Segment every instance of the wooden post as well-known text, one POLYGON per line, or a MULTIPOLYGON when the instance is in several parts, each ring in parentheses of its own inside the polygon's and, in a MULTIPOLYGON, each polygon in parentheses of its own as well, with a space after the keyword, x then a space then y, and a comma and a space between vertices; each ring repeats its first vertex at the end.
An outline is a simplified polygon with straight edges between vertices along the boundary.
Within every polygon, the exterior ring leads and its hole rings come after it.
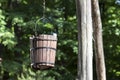
POLYGON ((104 54, 103 47, 102 32, 102 26, 100 12, 98 1, 99 0, 92 0, 92 10, 93 14, 92 12, 93 17, 93 21, 94 33, 94 40, 95 50, 96 64, 97 79, 98 78, 97 80, 106 80, 106 71, 105 67, 104 54))
MULTIPOLYGON (((86 0, 86 13, 87 11, 86 18, 87 23, 86 30, 87 38, 87 42, 86 46, 87 44, 86 48, 87 46, 86 54, 87 58, 86 59, 86 63, 87 73, 86 71, 87 76, 86 80, 93 80, 93 63, 92 65, 93 59, 93 45, 92 47, 93 43, 92 45, 93 33, 92 35, 93 31, 92 20, 92 15, 91 11, 92 13, 91 6, 91 0, 86 0)), ((83 27, 84 27, 84 26, 83 25, 83 27)))
POLYGON ((77 17, 78 19, 78 40, 79 44, 78 59, 78 76, 77 80, 93 80, 92 77, 93 72, 92 67, 92 57, 93 53, 92 46, 92 18, 91 14, 92 16, 91 11, 91 0, 76 0, 77 17))

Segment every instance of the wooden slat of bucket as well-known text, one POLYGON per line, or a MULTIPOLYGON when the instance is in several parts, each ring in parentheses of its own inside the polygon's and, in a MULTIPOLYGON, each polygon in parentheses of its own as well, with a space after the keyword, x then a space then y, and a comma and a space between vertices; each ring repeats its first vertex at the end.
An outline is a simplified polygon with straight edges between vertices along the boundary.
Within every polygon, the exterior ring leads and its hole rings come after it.
MULTIPOLYGON (((40 51, 40 57, 39 62, 42 62, 43 60, 43 49, 39 49, 40 51)), ((41 40, 39 40, 40 45, 38 46, 41 47, 43 46, 43 41, 41 40)), ((38 36, 38 39, 42 39, 44 37, 42 36, 38 36)))
MULTIPOLYGON (((42 52, 43 56, 43 62, 45 62, 47 61, 47 49, 45 48, 43 48, 43 54, 42 52)), ((42 42, 43 40, 43 46, 41 47, 47 47, 47 41, 43 39, 46 39, 47 37, 47 35, 40 35, 43 36, 42 40, 43 38, 42 42)), ((46 65, 47 64, 43 63, 42 65, 46 65)))
MULTIPOLYGON (((35 49, 33 51, 34 59, 34 63, 37 63, 38 62, 37 59, 38 61, 37 56, 37 50, 35 49)), ((33 48, 35 48, 37 47, 37 40, 33 38, 33 48)))
MULTIPOLYGON (((40 49, 38 49, 39 45, 40 45, 40 41, 38 41, 38 37, 36 37, 37 41, 36 39, 37 43, 36 41, 37 46, 34 48, 38 48, 35 50, 37 51, 36 55, 37 61, 38 64, 40 61, 39 59, 41 59, 40 56, 40 49)), ((38 65, 37 66, 38 68, 38 65)))
POLYGON ((32 51, 33 46, 33 42, 30 36, 30 58, 33 64, 33 49, 32 51))
MULTIPOLYGON (((50 55, 50 61, 51 63, 55 63, 55 60, 56 50, 51 49, 51 54, 50 52, 51 57, 50 55)), ((56 43, 58 42, 54 40, 57 40, 57 36, 51 36, 51 39, 53 39, 53 41, 51 41, 51 47, 55 49, 56 49, 56 43)), ((51 66, 55 66, 53 65, 55 64, 51 65, 51 66)))
MULTIPOLYGON (((51 50, 51 57, 52 55, 51 62, 54 63, 55 63, 55 60, 56 50, 51 50)), ((56 49, 56 46, 57 42, 55 41, 51 41, 52 46, 51 44, 51 46, 56 49)))
MULTIPOLYGON (((42 52, 43 56, 42 55, 43 59, 41 62, 47 62, 46 61, 46 55, 47 57, 46 53, 47 53, 46 49, 43 49, 43 54, 42 52)), ((43 64, 44 64, 45 63, 43 63, 43 64)))
POLYGON ((50 35, 46 35, 45 39, 48 39, 48 41, 46 41, 47 45, 45 46, 47 47, 46 50, 47 51, 46 54, 46 60, 47 64, 45 65, 50 66, 49 61, 50 51, 49 46, 50 48, 50 42, 49 38, 50 40, 50 35))
MULTIPOLYGON (((48 63, 52 63, 51 59, 52 61, 51 53, 52 55, 51 50, 50 48, 53 48, 51 43, 52 41, 50 40, 54 40, 53 39, 52 35, 48 35, 47 39, 48 39, 47 43, 49 44, 46 46, 50 49, 47 50, 47 61, 48 63)), ((51 64, 47 64, 49 66, 53 66, 51 64)))
POLYGON ((55 60, 54 62, 55 58, 55 51, 53 50, 51 50, 50 57, 50 63, 55 63, 55 60))
MULTIPOLYGON (((50 49, 49 58, 49 62, 52 63, 52 49, 50 49)), ((53 41, 50 41, 50 45, 49 47, 53 48, 52 45, 53 45, 52 42, 53 41)), ((50 36, 50 40, 51 40, 52 40, 52 36, 50 36)), ((53 66, 51 63, 50 66, 53 66)))
MULTIPOLYGON (((39 51, 39 62, 42 62, 43 61, 43 57, 41 56, 43 56, 42 52, 43 54, 43 50, 42 49, 38 49, 39 51)), ((43 46, 43 42, 42 41, 38 41, 39 43, 38 42, 39 46, 37 47, 42 47, 43 46)))
POLYGON ((42 47, 46 46, 46 44, 43 39, 44 39, 44 35, 40 35, 39 38, 40 40, 38 41, 40 41, 42 45, 39 45, 39 48, 40 46, 43 49, 39 49, 43 52, 40 53, 41 57, 40 62, 45 62, 46 61, 45 59, 46 55, 43 53, 46 53, 46 50, 44 49, 42 47))
MULTIPOLYGON (((43 56, 43 61, 41 62, 46 62, 47 58, 47 49, 45 48, 43 48, 43 54, 42 52, 43 56)), ((45 35, 40 35, 44 37, 42 38, 43 40, 42 40, 43 46, 41 47, 46 47, 47 45, 47 41, 44 40, 47 36, 45 35)), ((46 65, 44 63, 41 65, 46 65)))
MULTIPOLYGON (((49 56, 49 60, 48 60, 51 64, 51 50, 50 48, 49 56)), ((53 46, 52 45, 51 42, 53 41, 48 41, 50 42, 50 46, 49 47, 53 46)), ((52 37, 53 36, 50 36, 50 40, 52 37)), ((49 65, 52 66, 52 64, 49 65)))
MULTIPOLYGON (((36 63, 39 63, 39 49, 36 49, 36 63)), ((36 40, 36 48, 39 47, 39 41, 36 40)))
MULTIPOLYGON (((33 64, 35 61, 35 54, 34 56, 35 50, 31 50, 31 59, 33 64)), ((30 49, 34 48, 35 44, 35 40, 34 42, 33 37, 30 37, 31 45, 30 47, 32 48, 30 49)))
MULTIPOLYGON (((41 48, 42 54, 41 52, 42 56, 41 54, 42 58, 41 60, 40 58, 40 62, 46 62, 46 52, 47 54, 46 48, 44 48, 42 47, 46 47, 47 46, 47 42, 43 39, 46 38, 46 35, 40 35, 39 38, 42 44, 42 45, 38 47, 41 47, 42 49, 41 48)), ((44 65, 46 64, 41 64, 44 65)))

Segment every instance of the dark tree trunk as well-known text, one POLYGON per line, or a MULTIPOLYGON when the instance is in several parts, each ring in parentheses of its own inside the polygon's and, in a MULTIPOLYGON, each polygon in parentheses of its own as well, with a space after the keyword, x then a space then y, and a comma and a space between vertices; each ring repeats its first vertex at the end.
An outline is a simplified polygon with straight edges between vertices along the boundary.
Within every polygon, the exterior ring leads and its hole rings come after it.
POLYGON ((93 14, 92 12, 93 18, 93 24, 94 34, 94 38, 95 52, 96 61, 96 65, 97 79, 100 80, 106 80, 106 72, 105 67, 104 54, 103 47, 102 32, 102 26, 100 12, 99 7, 98 0, 92 0, 92 6, 93 12, 92 10, 93 14))

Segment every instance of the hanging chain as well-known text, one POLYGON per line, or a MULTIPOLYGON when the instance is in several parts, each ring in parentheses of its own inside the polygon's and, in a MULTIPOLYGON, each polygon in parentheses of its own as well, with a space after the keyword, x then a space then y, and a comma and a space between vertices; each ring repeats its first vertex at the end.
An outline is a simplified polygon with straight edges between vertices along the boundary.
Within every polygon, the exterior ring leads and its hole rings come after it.
POLYGON ((44 20, 45 16, 46 8, 46 0, 43 0, 43 6, 42 4, 43 10, 42 18, 38 19, 35 23, 35 36, 37 36, 38 35, 37 30, 37 25, 40 20, 44 20))
POLYGON ((46 14, 45 16, 46 12, 46 0, 43 0, 43 13, 42 18, 39 19, 45 24, 46 18, 46 14))
POLYGON ((37 35, 37 21, 35 24, 35 38, 37 35))
POLYGON ((43 19, 45 17, 46 5, 46 0, 43 0, 43 19))

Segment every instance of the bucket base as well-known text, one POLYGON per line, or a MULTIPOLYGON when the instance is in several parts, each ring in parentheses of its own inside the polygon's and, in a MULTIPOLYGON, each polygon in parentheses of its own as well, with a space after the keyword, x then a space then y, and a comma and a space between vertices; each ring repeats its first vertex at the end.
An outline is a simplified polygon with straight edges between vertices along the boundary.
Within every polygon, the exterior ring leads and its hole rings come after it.
POLYGON ((54 67, 54 65, 48 64, 31 64, 31 67, 36 70, 46 70, 50 69, 54 67))

